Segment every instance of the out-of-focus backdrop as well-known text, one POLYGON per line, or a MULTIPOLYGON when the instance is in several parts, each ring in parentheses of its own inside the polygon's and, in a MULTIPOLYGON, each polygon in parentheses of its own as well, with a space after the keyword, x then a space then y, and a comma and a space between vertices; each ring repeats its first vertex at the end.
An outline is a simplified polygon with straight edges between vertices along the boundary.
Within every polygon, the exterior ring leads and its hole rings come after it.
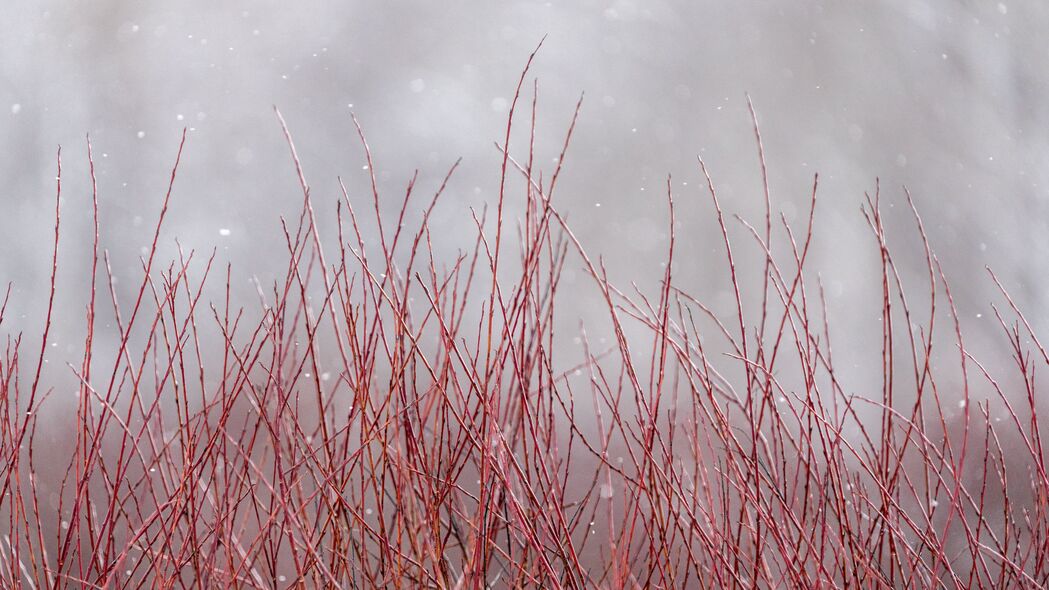
MULTIPOLYGON (((1049 205, 1049 6, 1038 1, 734 2, 595 0, 576 2, 146 2, 123 0, 84 2, 10 0, 0 18, 0 281, 14 281, 9 329, 37 328, 46 305, 57 145, 63 145, 64 210, 56 352, 77 359, 83 311, 91 225, 84 136, 91 133, 98 172, 104 247, 111 251, 116 278, 137 276, 139 249, 148 246, 182 127, 189 127, 188 141, 163 243, 170 256, 176 235, 186 249, 217 250, 220 263, 232 261, 235 281, 272 278, 286 261, 278 218, 296 213, 302 198, 272 106, 279 106, 296 139, 326 236, 333 236, 339 175, 365 208, 368 176, 349 113, 357 113, 373 148, 387 215, 394 215, 405 183, 417 167, 421 192, 432 191, 455 158, 464 160, 434 221, 437 253, 449 256, 470 243, 475 229, 466 208, 495 203, 499 157, 492 144, 504 134, 508 103, 527 55, 546 36, 528 80, 539 79, 538 155, 551 169, 576 101, 585 90, 584 106, 556 201, 588 249, 604 257, 614 280, 651 286, 661 276, 667 236, 664 182, 672 173, 680 223, 677 274, 680 284, 731 312, 720 241, 695 158, 704 156, 726 209, 760 223, 763 210, 760 171, 745 95, 753 97, 764 135, 774 206, 795 224, 804 222, 813 174, 819 171, 821 201, 812 263, 825 283, 838 338, 877 334, 880 292, 876 250, 859 209, 880 178, 889 227, 906 280, 921 288, 924 257, 900 187, 909 186, 953 289, 964 325, 980 339, 993 333, 995 291, 982 267, 993 266, 1039 328, 1045 328, 1049 205)), ((572 297, 562 313, 598 323, 603 315, 584 297, 572 297)), ((881 373, 857 351, 857 379, 881 373)), ((578 261, 570 261, 568 281, 585 281, 578 261)), ((509 212, 521 210, 519 182, 509 212)), ((747 234, 732 221, 740 243, 747 234)))

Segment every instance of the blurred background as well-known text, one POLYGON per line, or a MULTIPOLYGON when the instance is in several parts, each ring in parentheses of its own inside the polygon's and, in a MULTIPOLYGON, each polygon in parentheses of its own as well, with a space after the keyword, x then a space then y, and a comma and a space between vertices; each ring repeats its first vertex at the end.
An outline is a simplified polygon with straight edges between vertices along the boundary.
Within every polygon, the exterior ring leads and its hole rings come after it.
MULTIPOLYGON (((281 273, 287 259, 279 217, 296 215, 302 197, 272 106, 279 106, 295 138, 325 235, 334 240, 339 175, 363 210, 369 204, 368 173, 349 114, 357 113, 372 145, 386 215, 395 215, 408 178, 418 168, 420 196, 431 192, 457 157, 464 160, 433 220, 439 257, 471 245, 475 229, 467 208, 495 204, 501 159, 492 142, 501 141, 515 84, 527 57, 546 35, 526 86, 539 79, 538 154, 551 171, 576 101, 586 94, 556 201, 589 251, 604 257, 614 281, 655 288, 668 237, 665 180, 672 173, 678 211, 677 281, 722 312, 733 311, 720 238, 695 157, 703 155, 726 210, 761 224, 764 204, 757 151, 745 97, 752 96, 763 131, 774 208, 802 228, 815 172, 820 172, 820 201, 811 263, 827 287, 839 356, 854 365, 856 384, 881 374, 870 347, 880 345, 878 253, 859 208, 880 178, 889 236, 906 282, 924 289, 924 255, 901 188, 909 187, 947 275, 972 346, 1001 341, 989 302, 1001 301, 983 267, 991 265, 1044 334, 1049 237, 1049 101, 1049 6, 1039 1, 731 2, 592 0, 576 2, 297 2, 209 2, 154 3, 125 0, 82 2, 9 0, 0 18, 0 281, 15 283, 6 331, 39 328, 47 295, 57 145, 63 145, 64 212, 55 354, 75 361, 81 341, 91 230, 85 135, 92 135, 98 174, 103 246, 111 251, 116 278, 140 276, 140 249, 148 246, 183 126, 190 132, 162 244, 171 257, 176 236, 185 249, 217 250, 220 269, 229 261, 246 298, 254 275, 264 283, 281 273)), ((583 288, 561 308, 567 326, 601 323, 605 316, 583 288)), ((579 260, 570 258, 568 284, 586 282, 579 260)), ((509 216, 516 216, 523 204, 522 184, 515 183, 509 216)), ((752 247, 746 272, 760 274, 760 256, 752 247)), ((746 229, 732 221, 735 241, 747 244, 746 229)))

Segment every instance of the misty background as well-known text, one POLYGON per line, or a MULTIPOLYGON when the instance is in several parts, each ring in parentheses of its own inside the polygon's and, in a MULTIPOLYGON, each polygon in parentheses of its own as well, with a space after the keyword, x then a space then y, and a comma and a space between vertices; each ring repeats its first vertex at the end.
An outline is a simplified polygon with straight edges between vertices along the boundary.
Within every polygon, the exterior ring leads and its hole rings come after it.
MULTIPOLYGON (((334 240, 339 175, 363 210, 371 206, 367 172, 350 115, 356 112, 371 144, 388 219, 397 213, 404 187, 415 169, 420 170, 418 207, 408 209, 410 223, 456 158, 464 159, 433 219, 436 254, 449 262, 477 233, 467 208, 496 203, 500 156, 492 143, 503 139, 509 100, 528 56, 546 35, 525 87, 538 78, 537 155, 551 172, 577 99, 586 96, 555 201, 591 254, 604 256, 614 282, 652 287, 661 276, 667 241, 666 176, 672 173, 678 220, 677 283, 726 313, 732 312, 721 241, 695 157, 702 154, 715 180, 724 209, 760 223, 764 205, 757 151, 746 101, 749 92, 761 122, 774 206, 799 228, 804 224, 814 173, 820 172, 820 200, 811 264, 826 284, 838 353, 854 365, 856 384, 881 374, 870 347, 880 345, 880 279, 877 250, 859 208, 880 178, 890 240, 907 282, 924 289, 924 256, 901 187, 909 187, 949 280, 971 346, 1002 341, 989 303, 1002 300, 983 268, 991 265, 1038 330, 1045 331, 1049 204, 1049 102, 1049 7, 1037 1, 737 2, 648 1, 496 2, 215 2, 150 3, 126 0, 75 2, 12 0, 0 17, 0 280, 14 284, 5 333, 38 330, 46 309, 53 226, 55 150, 63 146, 63 227, 55 333, 57 356, 79 359, 91 239, 91 215, 85 137, 89 132, 95 149, 104 247, 111 252, 118 288, 137 289, 140 250, 149 245, 183 126, 190 130, 161 246, 170 259, 175 241, 205 253, 217 246, 219 269, 230 261, 245 304, 251 304, 253 275, 265 284, 283 272, 287 257, 279 223, 296 214, 303 200, 273 106, 280 108, 295 139, 312 191, 322 234, 334 240)), ((579 289, 560 308, 567 326, 605 322, 595 291, 579 289)), ((579 259, 569 258, 568 286, 587 283, 579 259)), ((508 206, 511 220, 523 207, 523 186, 517 181, 508 206)), ((733 222, 734 240, 747 244, 745 228, 733 222)))

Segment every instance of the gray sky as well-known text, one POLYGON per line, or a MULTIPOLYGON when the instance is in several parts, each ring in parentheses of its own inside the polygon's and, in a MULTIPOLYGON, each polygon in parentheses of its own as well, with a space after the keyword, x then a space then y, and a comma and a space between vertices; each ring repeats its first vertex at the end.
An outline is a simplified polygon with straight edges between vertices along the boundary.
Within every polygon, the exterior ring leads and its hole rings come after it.
MULTIPOLYGON (((367 175, 349 114, 357 112, 374 150, 383 190, 398 197, 414 168, 420 169, 420 188, 430 192, 456 157, 465 159, 434 222, 447 229, 436 247, 446 255, 467 244, 474 226, 465 207, 494 202, 499 158, 491 143, 503 135, 506 105, 526 58, 543 36, 548 37, 531 73, 540 80, 539 152, 551 163, 580 92, 587 95, 557 202, 591 252, 604 255, 618 281, 656 281, 666 242, 665 176, 672 173, 679 203, 680 285, 716 302, 725 298, 720 243, 694 158, 701 153, 715 177, 726 209, 757 221, 762 211, 760 172, 744 94, 754 99, 764 135, 775 207, 800 224, 815 171, 821 172, 821 229, 813 254, 843 331, 871 328, 878 312, 877 254, 858 209, 879 177, 900 262, 920 288, 922 255, 899 187, 911 188, 970 330, 990 333, 992 287, 982 268, 992 264, 1034 320, 1046 315, 1049 123, 1049 10, 1043 2, 893 1, 875 3, 829 2, 584 1, 580 2, 298 2, 210 2, 159 3, 122 0, 75 2, 11 0, 0 18, 0 249, 0 280, 16 282, 14 305, 33 319, 43 310, 50 246, 55 147, 65 147, 64 281, 73 286, 87 280, 80 260, 90 239, 84 135, 93 137, 100 180, 104 246, 112 250, 117 276, 132 274, 140 248, 148 243, 182 126, 191 129, 164 244, 218 250, 244 277, 279 272, 284 262, 278 216, 295 212, 301 198, 272 107, 280 107, 296 140, 329 236, 340 174, 358 199, 366 199, 367 175)), ((79 335, 83 294, 69 288, 61 302, 71 310, 57 330, 79 335)), ((568 302, 567 313, 598 321, 584 300, 568 302)))

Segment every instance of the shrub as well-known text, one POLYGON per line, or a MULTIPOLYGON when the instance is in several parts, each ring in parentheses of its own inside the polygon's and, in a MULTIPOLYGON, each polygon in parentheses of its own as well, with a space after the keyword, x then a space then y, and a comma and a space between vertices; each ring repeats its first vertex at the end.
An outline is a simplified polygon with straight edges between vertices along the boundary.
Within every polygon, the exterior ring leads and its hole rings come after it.
POLYGON ((345 187, 336 207, 338 248, 323 247, 312 196, 284 121, 280 119, 302 189, 301 215, 280 225, 288 256, 284 279, 259 288, 259 309, 237 308, 230 294, 233 269, 190 251, 163 267, 157 254, 185 140, 183 135, 133 300, 119 301, 105 252, 100 252, 97 190, 93 201, 94 247, 78 260, 60 260, 61 156, 60 152, 48 311, 39 335, 11 337, 0 367, 0 513, 7 524, 0 546, 0 577, 5 587, 667 587, 1042 587, 1049 581, 1046 466, 1035 371, 1049 360, 1031 327, 994 274, 1006 306, 995 311, 1015 372, 996 376, 968 352, 950 291, 909 194, 905 194, 924 248, 927 283, 905 290, 886 236, 879 190, 863 206, 881 267, 880 383, 863 392, 847 391, 833 357, 823 286, 805 267, 817 231, 818 183, 813 179, 809 216, 798 228, 773 214, 756 116, 754 124, 765 190, 766 217, 756 226, 727 219, 705 164, 697 162, 722 239, 735 312, 722 315, 675 285, 675 193, 668 177, 665 273, 659 285, 623 289, 609 282, 603 261, 588 254, 554 203, 575 117, 554 170, 542 174, 533 153, 535 100, 527 152, 511 154, 514 123, 528 107, 525 67, 507 119, 498 199, 487 212, 470 212, 478 228, 473 250, 450 260, 434 259, 430 218, 456 169, 420 204, 411 181, 396 220, 384 219, 366 135, 357 127, 372 178, 372 215, 357 210, 345 187), (46 360, 60 264, 90 264, 82 362, 60 378, 46 360), (555 314, 566 296, 560 282, 565 265, 583 266, 607 311, 609 345, 579 331, 583 359, 557 345, 555 314), (42 413, 72 427, 63 460, 37 434, 42 413), (96 312, 112 307, 116 339, 100 341, 96 312), (56 400, 67 392, 43 384, 72 378, 76 403, 56 400), (738 240, 750 240, 762 253, 757 261, 739 257, 738 240), (524 201, 516 229, 506 215, 510 198, 524 201), (739 277, 743 268, 761 273, 757 290, 739 277), (226 297, 209 303, 204 285, 219 285, 226 297), (422 223, 409 228, 407 210, 423 209, 422 223), (378 228, 378 245, 363 238, 368 223, 378 228))

